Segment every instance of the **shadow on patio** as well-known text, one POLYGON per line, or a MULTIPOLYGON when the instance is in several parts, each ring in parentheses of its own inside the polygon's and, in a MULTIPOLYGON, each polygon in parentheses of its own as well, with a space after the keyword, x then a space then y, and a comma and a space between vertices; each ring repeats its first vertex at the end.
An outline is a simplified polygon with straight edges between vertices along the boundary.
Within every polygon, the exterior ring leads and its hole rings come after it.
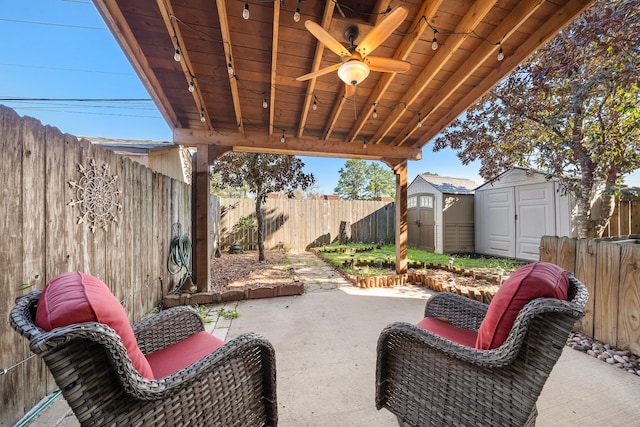
MULTIPOLYGON (((352 286, 311 254, 291 254, 290 258, 298 276, 307 286, 306 295, 256 300, 245 300, 226 307, 237 309, 240 315, 236 320, 217 319, 214 306, 210 312, 215 321, 207 325, 210 331, 227 341, 247 331, 253 331, 268 337, 276 350, 277 366, 279 426, 342 426, 385 427, 398 426, 395 417, 386 410, 376 411, 374 401, 375 350, 379 334, 386 325, 395 321, 417 322, 421 318, 426 300, 433 293, 425 288, 412 287, 359 289, 352 286)), ((640 378, 612 367, 566 346, 538 401, 538 426, 597 425, 636 425, 640 410, 640 378)), ((61 397, 30 423, 34 426, 78 426, 77 422, 61 397)))

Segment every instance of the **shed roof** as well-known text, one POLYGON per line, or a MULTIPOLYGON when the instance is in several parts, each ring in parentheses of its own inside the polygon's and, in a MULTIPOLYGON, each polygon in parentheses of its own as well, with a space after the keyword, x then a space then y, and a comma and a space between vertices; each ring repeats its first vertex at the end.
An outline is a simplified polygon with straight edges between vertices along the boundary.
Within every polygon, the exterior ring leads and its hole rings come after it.
POLYGON ((478 185, 473 181, 465 178, 457 178, 426 174, 421 174, 419 176, 434 187, 443 194, 473 194, 474 190, 478 185))

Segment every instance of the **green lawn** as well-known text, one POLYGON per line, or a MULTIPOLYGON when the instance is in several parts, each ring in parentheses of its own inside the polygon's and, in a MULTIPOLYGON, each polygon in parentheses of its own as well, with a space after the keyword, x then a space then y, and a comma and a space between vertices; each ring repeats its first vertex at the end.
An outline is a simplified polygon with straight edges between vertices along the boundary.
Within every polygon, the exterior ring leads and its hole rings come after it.
MULTIPOLYGON (((389 274, 394 273, 395 253, 395 245, 385 245, 378 248, 374 245, 358 244, 349 244, 345 245, 332 245, 316 248, 318 254, 330 263, 345 270, 347 273, 367 276, 389 274), (372 261, 387 264, 386 268, 380 267, 351 267, 349 261, 345 267, 344 263, 351 260, 356 261, 372 261), (327 252, 323 250, 340 250, 340 252, 327 252), (369 247, 371 250, 359 252, 369 247)), ((495 272, 500 268, 504 269, 507 275, 528 262, 504 258, 461 254, 438 254, 414 248, 408 248, 408 259, 409 263, 417 262, 439 264, 447 266, 452 258, 454 267, 470 270, 477 270, 495 272)))

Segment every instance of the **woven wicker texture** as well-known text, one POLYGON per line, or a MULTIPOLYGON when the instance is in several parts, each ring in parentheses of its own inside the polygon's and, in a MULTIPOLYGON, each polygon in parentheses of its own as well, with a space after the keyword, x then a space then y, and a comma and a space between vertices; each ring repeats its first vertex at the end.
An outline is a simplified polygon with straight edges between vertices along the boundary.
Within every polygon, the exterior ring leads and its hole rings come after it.
MULTIPOLYGON (((376 378, 376 404, 378 409, 385 407, 398 416, 400 423, 409 426, 511 426, 534 425, 537 413, 535 404, 544 384, 560 355, 575 321, 584 315, 584 307, 589 296, 585 287, 569 272, 569 301, 545 298, 538 298, 529 303, 521 310, 504 345, 492 350, 481 350, 456 344, 409 323, 393 323, 383 330, 378 340, 376 378)), ((477 330, 487 310, 487 305, 450 293, 439 293, 428 301, 425 310, 425 317, 445 317, 456 326, 477 330)))
MULTIPOLYGON (((46 332, 34 325, 35 309, 41 291, 35 291, 18 298, 10 316, 10 322, 14 329, 29 340, 31 350, 44 360, 68 403, 82 426, 126 425, 131 426, 277 426, 277 416, 275 354, 272 346, 264 337, 251 333, 242 335, 195 363, 167 377, 156 380, 148 380, 137 373, 119 336, 108 326, 98 323, 76 324, 46 332)), ((203 321, 195 310, 189 307, 175 307, 161 312, 132 326, 141 349, 144 354, 161 349, 204 329, 203 321)))

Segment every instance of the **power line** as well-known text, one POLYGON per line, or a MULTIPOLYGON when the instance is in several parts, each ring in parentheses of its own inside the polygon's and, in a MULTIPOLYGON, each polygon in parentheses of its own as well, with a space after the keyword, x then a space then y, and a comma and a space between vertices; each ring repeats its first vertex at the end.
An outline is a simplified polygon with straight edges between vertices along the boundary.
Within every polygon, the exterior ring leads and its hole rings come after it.
POLYGON ((106 31, 106 28, 100 27, 83 26, 67 24, 50 23, 44 22, 31 21, 8 19, 4 18, 0 18, 0 21, 5 22, 17 23, 34 25, 38 25, 59 27, 63 27, 81 29, 85 29, 106 31))
POLYGON ((79 69, 56 67, 47 66, 29 65, 20 64, 4 63, 0 63, 0 66, 11 67, 29 68, 51 70, 60 71, 83 72, 88 73, 107 74, 114 75, 133 76, 136 74, 128 72, 104 71, 97 70, 79 69))
POLYGON ((114 98, 110 99, 104 98, 40 98, 20 97, 16 97, 0 96, 0 101, 28 101, 51 102, 119 102, 142 102, 140 101, 149 102, 153 100, 149 98, 114 98))

